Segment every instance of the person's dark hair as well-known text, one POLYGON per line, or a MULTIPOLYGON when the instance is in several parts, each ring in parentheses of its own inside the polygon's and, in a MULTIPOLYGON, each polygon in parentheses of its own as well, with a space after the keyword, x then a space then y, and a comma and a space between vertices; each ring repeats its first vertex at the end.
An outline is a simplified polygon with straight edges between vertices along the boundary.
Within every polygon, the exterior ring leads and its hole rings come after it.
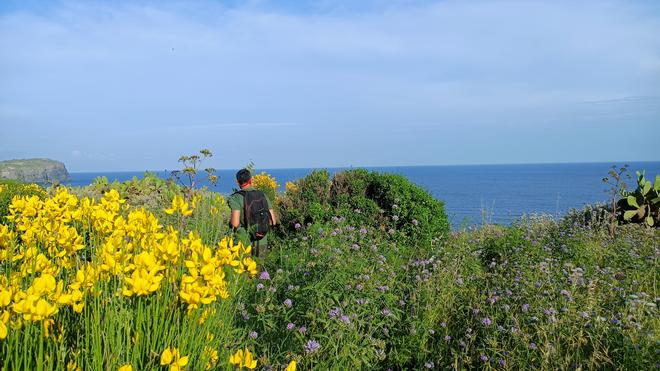
POLYGON ((236 177, 237 181, 240 185, 246 184, 252 177, 251 172, 247 169, 241 169, 236 173, 236 177))

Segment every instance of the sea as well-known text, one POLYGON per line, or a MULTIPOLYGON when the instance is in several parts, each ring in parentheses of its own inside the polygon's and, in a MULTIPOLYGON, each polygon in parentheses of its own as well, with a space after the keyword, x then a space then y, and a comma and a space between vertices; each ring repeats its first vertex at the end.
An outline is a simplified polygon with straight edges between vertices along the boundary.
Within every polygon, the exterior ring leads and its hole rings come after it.
MULTIPOLYGON (((369 170, 402 175, 426 190, 434 197, 443 201, 453 229, 485 224, 510 224, 522 217, 541 214, 559 218, 571 209, 578 209, 588 204, 607 201, 609 187, 602 181, 613 165, 619 167, 624 163, 572 163, 566 164, 467 165, 433 166, 364 167, 369 170)), ((67 184, 73 186, 86 186, 98 177, 105 176, 110 181, 124 181, 142 177, 145 172, 72 172, 67 184)), ((629 186, 634 188, 636 180, 635 171, 645 171, 647 179, 654 181, 656 175, 660 174, 660 161, 648 162, 628 162, 629 186)), ((257 172, 265 171, 275 177, 282 192, 286 182, 302 178, 315 169, 309 168, 287 169, 258 169, 257 172)), ((221 194, 230 194, 236 186, 235 179, 236 169, 223 169, 216 172, 220 180, 215 187, 205 182, 200 183, 221 194)), ((169 171, 150 171, 165 179, 171 175, 169 171)), ((326 168, 332 174, 349 168, 326 168)))

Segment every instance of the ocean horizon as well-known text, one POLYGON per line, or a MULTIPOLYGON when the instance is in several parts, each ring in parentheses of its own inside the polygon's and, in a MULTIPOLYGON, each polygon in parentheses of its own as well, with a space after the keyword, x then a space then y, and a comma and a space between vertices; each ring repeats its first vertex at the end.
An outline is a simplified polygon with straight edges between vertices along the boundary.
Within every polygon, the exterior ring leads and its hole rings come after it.
MULTIPOLYGON (((635 171, 645 171, 647 178, 653 180, 660 171, 660 161, 618 163, 580 163, 483 165, 385 166, 318 168, 287 168, 257 169, 256 173, 264 171, 274 176, 280 186, 278 191, 283 191, 286 182, 299 179, 318 169, 326 169, 331 175, 344 170, 362 168, 373 171, 393 173, 402 175, 426 190, 436 198, 444 202, 446 211, 453 228, 489 223, 510 224, 524 215, 543 214, 559 218, 571 209, 578 209, 590 204, 607 201, 607 186, 602 182, 612 165, 621 166, 628 163, 628 173, 631 177, 627 185, 634 188, 636 176, 635 171)), ((105 176, 110 181, 126 181, 135 177, 140 178, 147 172, 153 173, 164 179, 170 178, 170 170, 156 171, 121 171, 71 172, 68 180, 64 184, 72 186, 85 186, 91 184, 95 178, 105 176)), ((199 185, 222 194, 230 194, 236 186, 234 176, 237 169, 220 169, 215 171, 219 178, 218 184, 214 186, 203 180, 199 185)))

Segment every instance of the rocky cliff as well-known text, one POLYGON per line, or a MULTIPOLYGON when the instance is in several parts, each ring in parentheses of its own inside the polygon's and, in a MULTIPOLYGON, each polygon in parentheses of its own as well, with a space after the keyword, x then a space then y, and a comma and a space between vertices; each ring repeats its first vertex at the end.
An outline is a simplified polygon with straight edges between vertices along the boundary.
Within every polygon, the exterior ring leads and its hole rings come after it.
POLYGON ((45 183, 55 181, 63 181, 67 180, 69 175, 63 163, 58 161, 47 159, 22 159, 18 160, 0 161, 0 179, 11 179, 26 182, 45 183))

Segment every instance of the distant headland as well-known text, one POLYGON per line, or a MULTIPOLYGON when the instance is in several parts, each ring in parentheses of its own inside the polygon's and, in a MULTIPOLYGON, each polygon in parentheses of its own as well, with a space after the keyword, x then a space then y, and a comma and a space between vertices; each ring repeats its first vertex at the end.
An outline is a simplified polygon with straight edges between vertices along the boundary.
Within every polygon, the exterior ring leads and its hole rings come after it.
POLYGON ((25 182, 42 183, 46 183, 54 181, 62 182, 69 178, 69 174, 64 164, 61 162, 49 159, 38 158, 40 159, 20 159, 0 161, 0 179, 11 179, 25 182))

